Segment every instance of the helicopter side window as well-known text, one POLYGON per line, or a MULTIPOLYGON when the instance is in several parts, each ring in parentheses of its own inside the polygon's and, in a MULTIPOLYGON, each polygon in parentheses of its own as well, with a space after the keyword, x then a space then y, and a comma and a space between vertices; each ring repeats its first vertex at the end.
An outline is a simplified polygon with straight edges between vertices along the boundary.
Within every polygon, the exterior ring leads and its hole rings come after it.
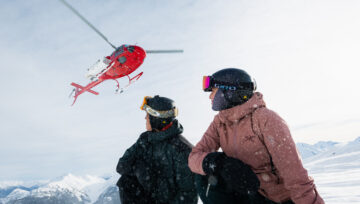
POLYGON ((127 49, 130 53, 133 53, 135 49, 135 47, 133 46, 128 46, 127 49))
POLYGON ((125 56, 121 56, 123 57, 119 57, 118 60, 121 64, 125 63, 127 59, 126 58, 125 56))

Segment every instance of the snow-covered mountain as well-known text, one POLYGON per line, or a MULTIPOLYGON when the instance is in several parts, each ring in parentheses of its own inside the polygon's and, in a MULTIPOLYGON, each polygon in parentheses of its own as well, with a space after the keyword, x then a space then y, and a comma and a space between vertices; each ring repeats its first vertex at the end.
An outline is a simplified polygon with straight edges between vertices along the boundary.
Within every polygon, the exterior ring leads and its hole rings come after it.
POLYGON ((94 204, 120 204, 120 200, 119 196, 118 187, 113 184, 110 184, 106 190, 99 196, 97 200, 94 204))
MULTIPOLYGON (((313 145, 302 143, 297 144, 298 149, 303 159, 305 167, 309 170, 309 174, 314 178, 320 194, 325 200, 327 204, 336 204, 340 203, 345 204, 351 204, 360 203, 360 137, 355 140, 344 144, 330 141, 326 142, 319 142, 313 145)), ((32 183, 14 182, 0 182, 0 204, 28 204, 32 203, 41 204, 56 204, 60 203, 73 204, 120 204, 118 189, 115 185, 119 176, 115 173, 107 177, 89 176, 75 176, 70 174, 48 181, 44 181, 32 183)))
MULTIPOLYGON (((0 204, 26 204, 30 203, 43 204, 63 203, 76 204, 101 203, 112 203, 110 202, 96 201, 100 198, 107 201, 112 200, 116 200, 118 193, 109 199, 109 190, 111 187, 115 187, 116 180, 115 175, 106 178, 94 176, 75 176, 71 174, 66 175, 41 184, 37 182, 33 185, 29 184, 25 187, 21 182, 13 183, 16 185, 11 185, 11 183, 4 183, 0 184, 0 204)), ((119 203, 119 198, 117 198, 117 203, 119 203)))
POLYGON ((297 143, 297 147, 302 159, 305 159, 326 151, 332 148, 338 144, 340 143, 330 141, 324 142, 326 141, 321 141, 313 145, 308 144, 304 143, 297 143))

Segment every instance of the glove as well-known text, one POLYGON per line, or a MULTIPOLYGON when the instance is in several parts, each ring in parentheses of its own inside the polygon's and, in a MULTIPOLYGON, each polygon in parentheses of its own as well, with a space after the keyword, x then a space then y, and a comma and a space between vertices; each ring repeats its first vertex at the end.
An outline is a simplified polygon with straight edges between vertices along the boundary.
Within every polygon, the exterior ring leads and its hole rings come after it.
POLYGON ((211 152, 213 153, 209 153, 204 159, 202 163, 202 168, 206 175, 216 175, 219 173, 219 169, 221 169, 223 164, 223 162, 226 156, 223 152, 211 152))
POLYGON ((202 165, 204 171, 206 175, 213 176, 217 179, 212 185, 217 185, 217 181, 219 178, 221 183, 225 183, 226 191, 231 192, 237 192, 240 194, 245 194, 249 192, 256 192, 260 185, 260 183, 256 175, 252 170, 249 165, 245 164, 240 160, 226 156, 223 152, 214 152, 208 154, 204 159, 202 165))
POLYGON ((227 188, 232 190, 241 194, 251 192, 255 192, 259 189, 260 183, 256 175, 252 170, 249 165, 248 165, 237 159, 229 157, 227 157, 223 160, 222 167, 219 172, 220 175, 226 184, 227 188))

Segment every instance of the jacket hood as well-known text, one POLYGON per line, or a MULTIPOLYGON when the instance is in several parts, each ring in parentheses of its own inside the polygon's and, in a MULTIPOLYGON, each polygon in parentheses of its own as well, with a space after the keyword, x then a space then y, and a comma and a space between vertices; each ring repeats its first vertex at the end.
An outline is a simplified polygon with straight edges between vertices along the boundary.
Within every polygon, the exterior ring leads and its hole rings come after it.
POLYGON ((157 132, 153 132, 149 131, 145 133, 147 133, 147 140, 152 143, 154 143, 159 142, 180 134, 183 132, 183 128, 181 124, 175 119, 171 127, 164 131, 157 132))
POLYGON ((246 102, 243 104, 224 110, 220 111, 218 115, 221 122, 223 123, 227 123, 231 122, 236 121, 246 116, 254 111, 259 108, 267 106, 263 100, 263 95, 259 92, 255 92, 251 98, 246 102))

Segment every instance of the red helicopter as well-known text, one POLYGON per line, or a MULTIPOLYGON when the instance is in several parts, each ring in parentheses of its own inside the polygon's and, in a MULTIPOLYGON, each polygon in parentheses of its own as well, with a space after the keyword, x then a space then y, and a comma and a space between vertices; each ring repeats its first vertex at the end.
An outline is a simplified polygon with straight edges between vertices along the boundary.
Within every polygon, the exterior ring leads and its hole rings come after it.
POLYGON ((82 86, 73 82, 71 85, 75 87, 71 93, 70 98, 75 92, 74 99, 72 106, 76 101, 78 96, 85 92, 88 92, 96 95, 100 94, 98 92, 91 90, 94 87, 106 80, 111 79, 117 81, 117 88, 116 92, 122 93, 126 88, 136 81, 142 76, 143 72, 140 73, 133 77, 128 76, 140 67, 148 53, 180 53, 184 50, 146 50, 136 45, 121 45, 120 47, 116 47, 111 43, 109 42, 107 38, 88 21, 76 10, 69 4, 64 0, 59 0, 71 10, 90 27, 104 39, 108 43, 112 46, 115 50, 111 55, 103 58, 103 60, 99 60, 91 67, 88 70, 86 77, 92 81, 88 85, 82 86), (128 77, 129 82, 124 88, 120 88, 120 83, 116 80, 123 77, 128 77))

